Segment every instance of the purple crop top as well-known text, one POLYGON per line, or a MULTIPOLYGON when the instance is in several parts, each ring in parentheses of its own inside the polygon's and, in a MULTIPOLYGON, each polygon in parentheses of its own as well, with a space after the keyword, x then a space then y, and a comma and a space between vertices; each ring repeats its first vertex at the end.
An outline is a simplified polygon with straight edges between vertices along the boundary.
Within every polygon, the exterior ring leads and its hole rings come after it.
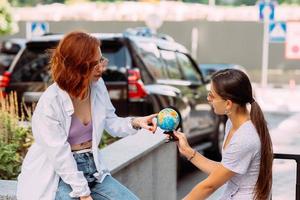
POLYGON ((67 140, 71 145, 78 144, 92 140, 92 121, 91 121, 86 125, 85 125, 74 115, 72 115, 72 119, 70 128, 69 133, 68 140, 67 140))

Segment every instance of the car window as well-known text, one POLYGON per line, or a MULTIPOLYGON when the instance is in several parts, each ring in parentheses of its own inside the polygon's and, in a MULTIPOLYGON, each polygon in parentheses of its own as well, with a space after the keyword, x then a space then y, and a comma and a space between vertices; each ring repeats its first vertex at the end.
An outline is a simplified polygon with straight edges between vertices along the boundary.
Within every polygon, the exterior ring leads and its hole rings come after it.
POLYGON ((101 49, 102 55, 108 59, 109 60, 107 68, 103 75, 104 82, 105 81, 111 81, 109 82, 116 81, 127 81, 126 74, 126 66, 131 64, 130 63, 130 62, 127 49, 122 43, 114 41, 102 41, 101 49))
POLYGON ((48 67, 49 57, 47 53, 44 51, 47 49, 36 48, 38 49, 32 49, 26 48, 28 49, 25 49, 15 67, 12 73, 11 80, 13 82, 49 82, 50 80, 50 76, 48 72, 48 67))
POLYGON ((0 74, 1 74, 8 69, 8 68, 13 60, 15 56, 16 55, 6 54, 4 53, 0 53, 0 74))
POLYGON ((166 65, 166 69, 168 73, 170 79, 182 79, 182 77, 179 66, 178 65, 175 52, 163 50, 159 51, 161 52, 162 59, 163 59, 166 65))
POLYGON ((156 45, 152 43, 148 42, 140 42, 138 43, 137 44, 137 51, 145 64, 150 73, 156 78, 159 79, 167 78, 167 75, 162 61, 161 61, 159 52, 156 45))
MULTIPOLYGON (((5 42, 2 42, 0 45, 0 75, 3 74, 4 70, 5 72, 11 64, 17 52, 12 52, 8 51, 5 45, 5 42)), ((9 47, 13 47, 12 45, 9 47)), ((19 50, 18 48, 17 50, 19 50)))
POLYGON ((186 80, 198 82, 201 81, 201 77, 200 73, 196 70, 194 65, 190 59, 189 57, 184 54, 180 53, 175 53, 177 54, 177 58, 180 65, 183 73, 186 80))
MULTIPOLYGON (((51 77, 48 71, 48 66, 49 58, 46 50, 53 47, 53 44, 37 43, 38 44, 33 44, 24 51, 16 65, 12 73, 12 82, 37 82, 41 81, 46 82, 50 81, 51 77)), ((106 81, 127 81, 126 75, 126 53, 127 49, 120 43, 103 41, 101 48, 103 56, 107 58, 109 61, 107 69, 103 75, 103 79, 106 81)))

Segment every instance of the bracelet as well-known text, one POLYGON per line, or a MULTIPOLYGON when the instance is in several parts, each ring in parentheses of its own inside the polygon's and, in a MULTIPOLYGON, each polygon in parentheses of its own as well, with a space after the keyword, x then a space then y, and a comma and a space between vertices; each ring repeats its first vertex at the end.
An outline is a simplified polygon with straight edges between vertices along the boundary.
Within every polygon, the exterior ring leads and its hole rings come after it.
POLYGON ((196 150, 194 150, 193 155, 187 160, 190 161, 194 158, 196 154, 196 150))

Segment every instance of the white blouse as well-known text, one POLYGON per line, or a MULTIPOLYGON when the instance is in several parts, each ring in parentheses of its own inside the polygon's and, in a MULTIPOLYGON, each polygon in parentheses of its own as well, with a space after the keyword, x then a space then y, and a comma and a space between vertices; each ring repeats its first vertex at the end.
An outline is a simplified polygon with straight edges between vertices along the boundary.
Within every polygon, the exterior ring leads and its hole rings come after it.
MULTIPOLYGON (((60 89, 55 82, 44 92, 39 101, 32 117, 32 130, 35 141, 29 150, 23 162, 21 172, 18 178, 17 195, 17 200, 54 200, 60 176, 65 182, 71 186, 72 190, 70 197, 78 197, 91 194, 87 181, 82 172, 77 170, 77 165, 74 159, 71 151, 71 147, 67 140, 71 122, 71 116, 74 112, 73 104, 69 95, 64 90, 60 89)), ((130 118, 120 118, 115 113, 115 109, 112 104, 109 97, 108 92, 103 80, 99 79, 98 81, 93 83, 91 87, 91 106, 93 126, 92 146, 92 150, 96 167, 99 173, 96 177, 101 183, 109 173, 103 162, 103 158, 98 148, 102 135, 104 129, 113 136, 123 137, 130 134, 134 134, 138 131, 133 129, 130 122, 130 118)))

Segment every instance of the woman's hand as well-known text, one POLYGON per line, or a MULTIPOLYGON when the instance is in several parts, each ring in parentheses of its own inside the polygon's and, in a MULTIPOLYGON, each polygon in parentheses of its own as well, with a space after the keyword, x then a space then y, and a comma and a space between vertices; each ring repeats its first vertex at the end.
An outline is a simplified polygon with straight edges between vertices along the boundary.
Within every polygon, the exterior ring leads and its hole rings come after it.
POLYGON ((132 126, 134 127, 138 127, 146 129, 154 133, 156 131, 157 127, 157 125, 156 120, 152 120, 155 118, 156 118, 157 114, 153 114, 151 115, 146 116, 142 117, 139 117, 133 118, 132 122, 132 126))
POLYGON ((84 196, 80 197, 80 200, 93 200, 91 196, 90 195, 88 196, 84 196))
POLYGON ((184 156, 189 159, 194 153, 194 151, 190 146, 184 133, 178 131, 174 131, 174 135, 178 138, 178 142, 177 140, 176 143, 178 147, 180 153, 184 156))

